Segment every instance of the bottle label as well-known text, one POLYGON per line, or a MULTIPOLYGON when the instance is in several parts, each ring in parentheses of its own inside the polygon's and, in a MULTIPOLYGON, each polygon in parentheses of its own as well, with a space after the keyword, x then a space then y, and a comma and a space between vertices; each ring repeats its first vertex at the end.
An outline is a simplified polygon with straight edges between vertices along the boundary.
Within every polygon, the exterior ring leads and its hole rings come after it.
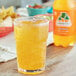
POLYGON ((68 11, 64 11, 54 10, 54 34, 64 36, 68 36, 73 34, 73 31, 72 26, 73 28, 72 24, 73 26, 72 21, 72 17, 71 19, 72 16, 71 15, 72 13, 68 11))

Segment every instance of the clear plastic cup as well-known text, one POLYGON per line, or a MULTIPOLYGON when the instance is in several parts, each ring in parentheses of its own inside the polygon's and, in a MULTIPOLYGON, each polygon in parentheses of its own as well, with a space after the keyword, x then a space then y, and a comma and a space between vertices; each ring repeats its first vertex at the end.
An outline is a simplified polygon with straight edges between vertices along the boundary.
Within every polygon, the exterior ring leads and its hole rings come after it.
POLYGON ((20 73, 29 74, 37 74, 43 72, 45 69, 46 53, 46 43, 48 35, 48 31, 49 21, 48 21, 45 19, 38 17, 19 17, 21 18, 17 18, 15 21, 14 25, 15 25, 14 29, 16 42, 17 54, 18 72, 19 71, 20 73))

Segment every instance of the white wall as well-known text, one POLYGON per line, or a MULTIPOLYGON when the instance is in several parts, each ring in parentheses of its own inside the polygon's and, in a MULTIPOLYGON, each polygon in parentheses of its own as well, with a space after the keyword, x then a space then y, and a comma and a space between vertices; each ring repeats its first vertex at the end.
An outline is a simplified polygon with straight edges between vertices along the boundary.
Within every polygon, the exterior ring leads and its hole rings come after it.
POLYGON ((21 2, 19 1, 21 0, 0 0, 0 8, 2 5, 6 7, 11 6, 19 6, 21 2))
POLYGON ((28 4, 31 4, 36 3, 41 4, 43 2, 40 0, 0 0, 0 8, 2 5, 6 7, 11 6, 20 6, 24 7, 28 4))

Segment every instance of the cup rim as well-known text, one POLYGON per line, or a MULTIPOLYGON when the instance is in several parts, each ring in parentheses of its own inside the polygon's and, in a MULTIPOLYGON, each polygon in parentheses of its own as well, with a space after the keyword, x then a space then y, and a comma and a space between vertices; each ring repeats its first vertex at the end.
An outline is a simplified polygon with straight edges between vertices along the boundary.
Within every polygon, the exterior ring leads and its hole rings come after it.
POLYGON ((45 21, 49 20, 45 18, 40 16, 24 16, 22 17, 17 18, 13 21, 22 20, 20 19, 24 20, 28 20, 29 22, 29 19, 34 20, 32 19, 41 20, 47 20, 45 21))
MULTIPOLYGON (((17 18, 14 20, 14 24, 18 22, 24 21, 33 21, 34 22, 38 20, 45 20, 41 23, 38 24, 42 24, 49 23, 49 20, 45 18, 34 16, 28 16, 26 17, 21 17, 17 18), (29 18, 33 18, 30 20, 29 19, 29 18)), ((38 25, 37 23, 36 25, 38 25)))

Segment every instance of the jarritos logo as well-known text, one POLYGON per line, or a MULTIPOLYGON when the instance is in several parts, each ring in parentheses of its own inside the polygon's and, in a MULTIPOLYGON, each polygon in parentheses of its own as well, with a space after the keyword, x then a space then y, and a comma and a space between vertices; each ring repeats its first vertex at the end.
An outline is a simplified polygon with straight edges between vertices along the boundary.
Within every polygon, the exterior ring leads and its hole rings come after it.
POLYGON ((59 26, 68 27, 72 26, 71 20, 69 16, 66 12, 61 12, 58 18, 57 17, 56 25, 59 26))

